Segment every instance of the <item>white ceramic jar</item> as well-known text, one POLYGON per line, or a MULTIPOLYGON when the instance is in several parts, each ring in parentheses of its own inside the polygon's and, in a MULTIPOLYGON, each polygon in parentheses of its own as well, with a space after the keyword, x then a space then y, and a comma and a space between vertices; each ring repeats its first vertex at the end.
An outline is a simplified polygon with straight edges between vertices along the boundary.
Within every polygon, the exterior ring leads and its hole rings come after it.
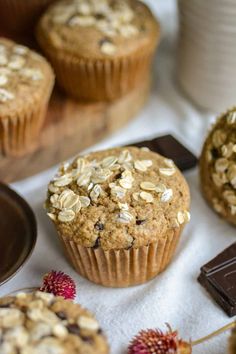
POLYGON ((204 108, 214 111, 223 111, 232 106, 236 105, 236 0, 178 0, 179 10, 179 35, 177 65, 177 78, 182 88, 195 103, 204 108))

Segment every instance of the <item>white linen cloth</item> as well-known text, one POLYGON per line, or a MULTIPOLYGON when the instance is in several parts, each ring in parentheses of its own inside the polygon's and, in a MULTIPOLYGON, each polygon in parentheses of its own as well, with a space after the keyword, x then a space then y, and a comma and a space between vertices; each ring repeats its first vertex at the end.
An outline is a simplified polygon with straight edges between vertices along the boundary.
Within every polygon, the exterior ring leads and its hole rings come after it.
MULTIPOLYGON (((36 214, 38 225, 38 238, 35 250, 30 259, 20 272, 11 280, 0 288, 0 296, 5 295, 12 291, 26 287, 39 286, 43 274, 53 269, 65 271, 76 281, 78 293, 76 301, 94 312, 107 336, 111 347, 111 354, 119 354, 124 353, 131 338, 141 329, 161 327, 164 331, 166 321, 175 329, 178 329, 182 337, 186 339, 196 339, 224 325, 230 321, 226 314, 216 305, 197 281, 200 267, 225 248, 235 241, 235 229, 216 216, 202 198, 199 188, 198 169, 184 173, 191 188, 192 204, 191 210, 192 218, 190 223, 185 230, 173 261, 166 271, 148 283, 135 287, 123 289, 115 289, 105 288, 94 284, 80 277, 67 262, 64 256, 53 226, 42 207, 45 197, 48 181, 57 168, 52 169, 12 185, 29 203, 36 214)), ((212 115, 201 112, 191 105, 179 92, 174 79, 174 43, 172 35, 176 24, 175 20, 176 6, 173 0, 149 0, 149 2, 158 13, 162 24, 163 39, 155 62, 154 79, 154 87, 148 104, 142 112, 127 126, 90 150, 105 148, 153 136, 171 132, 176 136, 196 153, 200 153, 203 140, 212 119, 212 115)), ((227 343, 227 334, 223 335, 195 348, 193 353, 221 354, 226 353, 227 343)))

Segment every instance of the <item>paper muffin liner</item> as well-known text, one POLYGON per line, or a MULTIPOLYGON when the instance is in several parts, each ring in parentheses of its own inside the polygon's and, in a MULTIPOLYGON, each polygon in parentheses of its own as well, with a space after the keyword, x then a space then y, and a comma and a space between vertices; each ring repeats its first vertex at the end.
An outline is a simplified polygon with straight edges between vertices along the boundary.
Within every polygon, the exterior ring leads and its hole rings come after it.
POLYGON ((62 52, 54 51, 48 48, 48 43, 46 43, 42 34, 38 32, 38 39, 41 46, 49 60, 54 68, 59 86, 70 96, 81 101, 111 101, 123 96, 131 91, 138 86, 150 76, 151 65, 156 47, 156 42, 151 46, 147 46, 139 52, 125 57, 109 57, 105 59, 86 59, 73 56, 62 52))
POLYGON ((17 35, 24 33, 31 34, 31 30, 33 30, 40 16, 47 7, 56 0, 29 0, 25 1, 19 0, 0 0, 0 16, 1 26, 2 30, 7 32, 11 34, 15 34, 17 35))
POLYGON ((8 115, 0 117, 0 151, 3 156, 13 156, 15 157, 22 156, 34 149, 34 148, 37 143, 38 138, 45 119, 48 103, 53 86, 54 79, 49 77, 46 89, 44 86, 40 91, 40 93, 26 99, 25 105, 22 105, 12 113, 8 115))
POLYGON ((105 251, 100 247, 96 249, 92 248, 88 248, 81 246, 71 239, 59 233, 62 244, 69 259, 76 271, 82 276, 95 283, 108 287, 128 287, 144 283, 150 280, 163 271, 168 265, 172 259, 176 249, 181 233, 181 228, 169 230, 166 235, 159 238, 157 242, 152 243, 147 246, 143 246, 138 248, 132 248, 128 250, 123 249, 119 250, 111 250, 105 251))

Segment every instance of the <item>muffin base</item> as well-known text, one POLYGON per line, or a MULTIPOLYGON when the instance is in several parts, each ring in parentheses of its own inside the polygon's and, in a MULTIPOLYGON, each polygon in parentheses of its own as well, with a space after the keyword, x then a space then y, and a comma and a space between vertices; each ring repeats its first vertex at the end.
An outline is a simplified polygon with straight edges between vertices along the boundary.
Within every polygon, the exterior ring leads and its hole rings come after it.
POLYGON ((15 157, 22 156, 31 151, 37 143, 37 140, 45 119, 48 103, 52 90, 54 82, 53 76, 48 78, 47 87, 43 87, 39 94, 32 96, 25 106, 20 108, 7 116, 0 117, 0 153, 4 156, 11 156, 15 157))
POLYGON ((88 60, 59 56, 48 55, 56 73, 58 83, 61 89, 67 93, 70 96, 80 101, 88 102, 95 101, 112 101, 127 94, 144 81, 150 76, 150 69, 153 53, 153 52, 131 59, 129 58, 116 59, 112 60, 108 59, 106 61, 98 60, 88 60))
POLYGON ((150 280, 163 271, 168 265, 172 259, 178 243, 182 229, 171 229, 166 235, 162 237, 156 242, 150 244, 150 245, 137 248, 132 248, 128 250, 111 250, 105 251, 100 248, 87 248, 79 245, 74 241, 69 239, 59 234, 62 244, 69 259, 76 271, 82 276, 95 283, 108 287, 127 287, 142 284, 150 280))

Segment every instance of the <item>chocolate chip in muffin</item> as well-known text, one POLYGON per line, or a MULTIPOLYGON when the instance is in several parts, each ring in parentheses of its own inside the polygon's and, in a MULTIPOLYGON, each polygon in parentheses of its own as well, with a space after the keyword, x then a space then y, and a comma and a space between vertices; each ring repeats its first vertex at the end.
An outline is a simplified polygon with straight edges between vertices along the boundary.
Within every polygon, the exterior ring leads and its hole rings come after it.
POLYGON ((80 335, 80 329, 77 324, 69 324, 67 327, 67 328, 69 332, 69 333, 77 335, 80 335))
POLYGON ((147 221, 145 219, 141 220, 143 219, 137 219, 136 221, 136 225, 142 225, 147 221))
POLYGON ((82 340, 85 342, 90 343, 88 344, 93 344, 94 341, 92 337, 85 336, 81 336, 82 340))
POLYGON ((100 222, 97 222, 94 227, 95 227, 96 230, 100 231, 104 230, 104 224, 100 222))
POLYGON ((62 320, 66 320, 67 318, 66 314, 64 313, 66 312, 60 311, 55 313, 57 314, 56 315, 62 320))
POLYGON ((96 240, 94 245, 93 248, 96 249, 100 246, 100 238, 99 236, 96 240))

